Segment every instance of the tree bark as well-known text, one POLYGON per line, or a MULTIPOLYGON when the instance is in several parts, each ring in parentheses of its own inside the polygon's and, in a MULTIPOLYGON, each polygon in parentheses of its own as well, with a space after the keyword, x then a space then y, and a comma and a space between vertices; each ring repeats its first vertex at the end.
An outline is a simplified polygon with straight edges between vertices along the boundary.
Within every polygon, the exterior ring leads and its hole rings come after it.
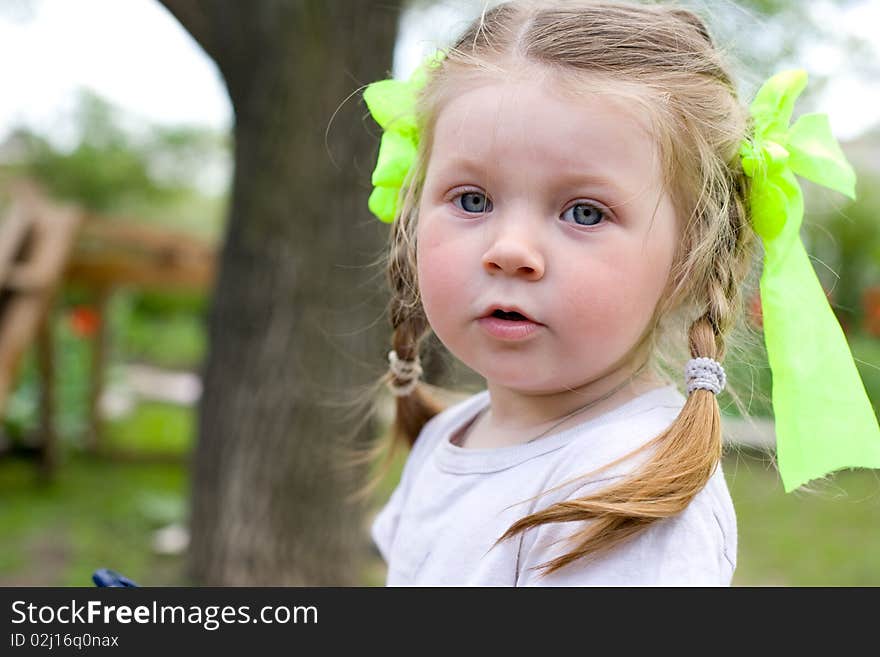
MULTIPOLYGON (((161 0, 216 62, 224 77, 235 112, 235 171, 228 221, 208 323, 209 348, 202 375, 204 383, 194 455, 188 580, 193 585, 349 586, 361 584, 361 563, 368 544, 363 507, 343 501, 363 472, 338 468, 337 438, 350 430, 335 404, 383 372, 390 328, 384 314, 386 299, 383 270, 367 267, 383 250, 388 229, 369 214, 367 203, 379 136, 358 94, 346 99, 362 85, 390 75, 400 0, 321 1, 317 0, 282 0, 245 3, 228 0, 161 0)), ((369 440, 375 428, 368 424, 353 440, 360 445, 369 440)))

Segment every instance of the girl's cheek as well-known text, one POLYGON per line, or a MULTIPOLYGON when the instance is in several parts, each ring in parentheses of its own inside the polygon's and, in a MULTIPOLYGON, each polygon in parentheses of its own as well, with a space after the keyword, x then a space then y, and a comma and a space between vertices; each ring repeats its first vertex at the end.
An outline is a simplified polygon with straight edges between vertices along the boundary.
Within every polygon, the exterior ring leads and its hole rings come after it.
POLYGON ((569 288, 559 307, 570 309, 573 321, 579 326, 586 328, 605 324, 612 319, 621 307, 621 296, 619 286, 615 285, 616 276, 598 272, 594 267, 588 280, 583 280, 569 288))
POLYGON ((455 261, 455 254, 441 244, 433 244, 429 242, 420 242, 417 252, 417 265, 419 284, 423 299, 427 302, 434 300, 442 301, 448 298, 454 298, 456 289, 461 289, 456 275, 460 270, 455 261))
POLYGON ((417 260, 418 282, 422 303, 430 324, 441 339, 446 337, 448 327, 456 322, 456 317, 460 315, 463 304, 468 305, 469 282, 473 283, 473 263, 469 261, 473 256, 472 249, 468 251, 468 237, 441 222, 428 222, 419 226, 417 246, 417 260))
POLYGON ((591 265, 588 277, 583 271, 580 276, 571 275, 568 279, 580 281, 569 288, 561 307, 572 308, 573 319, 581 326, 590 327, 600 332, 607 331, 624 334, 630 324, 640 321, 643 316, 649 317, 652 311, 653 289, 656 283, 637 267, 629 270, 619 261, 613 265, 605 264, 598 266, 595 262, 591 265))
POLYGON ((417 266, 419 285, 423 300, 428 303, 438 296, 444 296, 445 283, 450 270, 449 264, 444 256, 445 252, 442 241, 430 226, 420 227, 417 244, 417 266))

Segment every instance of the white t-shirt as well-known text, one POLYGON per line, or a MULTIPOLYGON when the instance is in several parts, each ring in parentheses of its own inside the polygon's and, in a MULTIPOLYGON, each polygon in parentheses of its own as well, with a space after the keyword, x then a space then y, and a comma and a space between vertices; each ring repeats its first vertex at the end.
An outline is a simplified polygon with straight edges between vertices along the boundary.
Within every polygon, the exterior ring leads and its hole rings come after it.
POLYGON ((737 535, 735 512, 720 464, 707 484, 682 513, 656 522, 637 536, 593 561, 577 560, 542 578, 534 567, 568 551, 567 540, 577 528, 575 523, 549 523, 525 530, 491 548, 493 544, 515 520, 565 499, 576 499, 604 487, 647 459, 649 449, 589 479, 581 479, 531 501, 527 499, 616 459, 653 438, 670 425, 686 401, 673 384, 648 391, 610 411, 574 427, 525 444, 485 449, 459 447, 448 439, 491 401, 486 389, 445 409, 425 424, 408 457, 398 486, 371 524, 371 535, 388 566, 387 586, 602 586, 729 586, 736 565, 737 535))

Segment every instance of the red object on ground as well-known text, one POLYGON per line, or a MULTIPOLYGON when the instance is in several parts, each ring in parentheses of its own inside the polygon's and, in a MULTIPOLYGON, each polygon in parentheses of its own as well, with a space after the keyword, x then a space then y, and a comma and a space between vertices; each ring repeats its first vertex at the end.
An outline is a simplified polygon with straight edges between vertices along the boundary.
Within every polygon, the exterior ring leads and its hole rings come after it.
POLYGON ((101 319, 100 314, 93 308, 89 306, 76 306, 71 311, 69 315, 69 320, 71 329, 77 336, 85 338, 93 336, 97 331, 99 327, 101 319))

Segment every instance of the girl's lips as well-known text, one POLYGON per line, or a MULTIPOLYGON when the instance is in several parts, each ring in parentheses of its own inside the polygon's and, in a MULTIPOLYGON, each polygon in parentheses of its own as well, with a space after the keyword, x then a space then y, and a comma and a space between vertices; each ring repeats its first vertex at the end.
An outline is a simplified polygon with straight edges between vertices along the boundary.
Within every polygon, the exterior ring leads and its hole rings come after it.
POLYGON ((488 316, 478 319, 480 325, 488 334, 499 339, 516 341, 524 339, 532 335, 540 329, 543 325, 531 321, 523 320, 507 320, 492 316, 488 316))

